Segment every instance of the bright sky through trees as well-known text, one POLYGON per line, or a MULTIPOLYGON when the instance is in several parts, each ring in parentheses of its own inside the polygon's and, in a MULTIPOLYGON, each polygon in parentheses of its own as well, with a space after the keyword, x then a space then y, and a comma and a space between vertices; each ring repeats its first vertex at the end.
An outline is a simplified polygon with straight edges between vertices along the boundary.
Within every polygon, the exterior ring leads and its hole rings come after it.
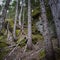
POLYGON ((2 0, 0 0, 0 4, 2 4, 2 0))

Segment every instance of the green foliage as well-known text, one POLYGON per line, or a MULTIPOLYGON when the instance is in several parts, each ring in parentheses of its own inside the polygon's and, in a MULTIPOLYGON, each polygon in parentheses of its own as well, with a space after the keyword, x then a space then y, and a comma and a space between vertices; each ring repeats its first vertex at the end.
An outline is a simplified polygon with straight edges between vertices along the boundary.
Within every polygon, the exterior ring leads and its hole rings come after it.
POLYGON ((1 33, 0 36, 4 36, 4 34, 6 31, 5 27, 4 29, 2 29, 0 33, 1 33))
POLYGON ((32 9, 34 9, 40 5, 40 4, 39 0, 34 1, 36 0, 31 0, 32 9))
POLYGON ((6 23, 8 21, 11 28, 13 28, 14 24, 14 23, 13 19, 6 19, 6 23))
POLYGON ((15 6, 16 6, 16 0, 14 0, 12 4, 10 5, 15 6))
POLYGON ((24 38, 20 43, 19 45, 20 47, 24 47, 26 44, 26 40, 24 38))
POLYGON ((51 19, 53 19, 50 7, 48 6, 46 6, 46 12, 49 23, 50 22, 54 21, 51 19))
POLYGON ((8 44, 4 42, 0 42, 0 48, 4 48, 4 47, 8 46, 8 44))
POLYGON ((5 56, 6 56, 9 51, 10 50, 2 49, 0 51, 0 60, 3 60, 5 56))
POLYGON ((32 40, 33 44, 36 44, 38 40, 37 39, 35 36, 32 40))
POLYGON ((0 42, 6 42, 6 38, 8 37, 4 36, 0 36, 0 42))
POLYGON ((20 35, 18 34, 22 32, 20 30, 16 30, 16 36, 20 35))
POLYGON ((32 35, 33 41, 34 39, 37 40, 43 40, 43 36, 38 34, 34 35, 32 35))
POLYGON ((35 15, 40 14, 40 7, 38 7, 34 9, 32 13, 32 16, 37 16, 35 15))
MULTIPOLYGON (((12 18, 14 18, 15 16, 16 1, 14 0, 13 3, 9 6, 9 12, 7 13, 7 17, 11 19, 6 19, 6 22, 8 21, 9 22, 9 28, 13 30, 13 27, 14 27, 14 20, 12 18)), ((44 40, 42 35, 40 34, 40 32, 37 30, 35 25, 37 21, 39 19, 35 20, 33 19, 33 21, 32 21, 32 42, 33 42, 33 44, 36 44, 39 40, 44 40)), ((35 0, 31 0, 31 3, 32 3, 32 10, 34 10, 32 11, 32 17, 35 17, 38 18, 41 12, 40 12, 40 3, 39 3, 39 0, 36 0, 36 3, 35 0), (35 16, 38 16, 38 17, 35 16), (39 14, 39 15, 38 14, 39 14)), ((7 36, 0 36, 0 48, 3 48, 9 45, 6 43, 6 40, 7 40, 7 36)), ((26 45, 26 40, 23 37, 20 36, 17 42, 16 43, 19 44, 20 47, 24 47, 26 45), (23 38, 23 39, 22 38, 23 38), (21 40, 22 39, 22 40, 21 40)), ((50 7, 49 7, 46 5, 46 10, 47 10, 47 18, 48 18, 49 23, 51 24, 51 21, 53 23, 53 21, 52 21, 52 14, 51 13, 50 7)), ((3 50, 0 52, 0 60, 2 60, 2 59, 8 52, 7 50, 3 50)), ((45 50, 42 50, 39 52, 39 57, 41 59, 45 57, 45 50)), ((25 16, 24 17, 25 17, 25 24, 27 26, 27 17, 26 16, 27 16, 27 6, 25 7, 25 10, 26 10, 25 12, 25 16)), ((18 29, 16 30, 16 36, 18 36, 19 32, 21 32, 20 29, 18 29)), ((56 54, 58 54, 60 56, 60 49, 58 49, 56 50, 56 54)), ((27 31, 27 28, 24 29, 25 33, 27 33, 28 31, 27 31)), ((2 30, 3 33, 5 33, 5 29, 2 30)), ((26 0, 26 4, 27 4, 27 0, 26 0)), ((4 3, 6 0, 3 1, 4 3)), ((0 6, 0 9, 1 9, 1 6, 0 6)), ((46 1, 47 4, 47 1, 46 1)))
POLYGON ((38 31, 36 27, 36 23, 38 20, 39 19, 32 21, 32 33, 33 35, 40 34, 41 35, 40 31, 38 31))
POLYGON ((5 49, 3 49, 9 45, 7 42, 6 37, 7 36, 0 36, 0 60, 3 60, 4 56, 6 56, 6 54, 7 54, 9 50, 5 49))
POLYGON ((45 50, 41 50, 39 53, 39 59, 41 59, 45 58, 46 54, 45 56, 45 50))
POLYGON ((18 39, 17 44, 19 44, 19 45, 21 48, 24 47, 26 45, 26 40, 23 37, 18 39), (23 39, 22 38, 23 38, 23 39), (22 40, 21 40, 22 39, 22 40))
POLYGON ((0 36, 0 40, 2 40, 3 36, 0 36))
POLYGON ((7 14, 7 18, 11 19, 9 18, 15 18, 15 12, 16 4, 16 0, 11 1, 11 4, 9 6, 8 13, 7 14))
POLYGON ((36 27, 36 23, 38 20, 39 19, 35 20, 33 18, 32 25, 32 38, 33 44, 36 44, 39 40, 43 40, 43 36, 41 34, 37 29, 36 27))

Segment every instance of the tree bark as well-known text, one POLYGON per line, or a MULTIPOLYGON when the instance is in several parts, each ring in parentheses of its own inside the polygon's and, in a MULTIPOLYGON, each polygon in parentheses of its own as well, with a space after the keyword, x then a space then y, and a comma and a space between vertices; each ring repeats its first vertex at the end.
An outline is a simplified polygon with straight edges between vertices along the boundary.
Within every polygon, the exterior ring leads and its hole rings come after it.
POLYGON ((57 0, 57 11, 58 17, 58 21, 55 22, 58 24, 57 26, 58 30, 57 28, 58 33, 57 31, 58 40, 59 40, 58 42, 59 46, 58 47, 60 48, 60 36, 59 38, 60 34, 60 0, 57 0))
POLYGON ((7 22, 7 42, 9 39, 9 35, 10 37, 9 30, 9 22, 7 22))
POLYGON ((58 41, 58 47, 60 47, 60 18, 59 20, 60 16, 59 18, 60 14, 59 12, 60 10, 60 3, 59 5, 60 2, 57 3, 57 1, 51 0, 49 0, 49 4, 52 12, 54 23, 55 21, 56 30, 58 41))
POLYGON ((18 0, 18 19, 19 21, 19 17, 20 9, 20 0, 18 0))
POLYGON ((27 47, 28 49, 32 49, 32 30, 31 27, 32 29, 31 24, 32 24, 31 19, 31 4, 30 0, 28 0, 28 38, 27 47))
POLYGON ((55 60, 55 58, 53 48, 52 42, 49 30, 48 21, 46 14, 45 3, 44 5, 44 0, 40 0, 40 4, 41 12, 41 16, 43 23, 43 34, 45 45, 46 57, 47 60, 55 60))
POLYGON ((13 34, 14 39, 16 40, 16 25, 18 17, 18 0, 16 2, 16 11, 14 23, 13 34))
POLYGON ((21 8, 19 16, 19 24, 21 27, 21 19, 23 7, 23 2, 22 0, 21 8))
POLYGON ((23 14, 22 25, 22 35, 24 35, 24 16, 25 10, 23 5, 23 14))
POLYGON ((0 32, 1 30, 4 26, 4 22, 5 22, 6 15, 9 5, 9 4, 11 0, 6 0, 5 6, 4 7, 2 11, 2 14, 0 20, 0 32))

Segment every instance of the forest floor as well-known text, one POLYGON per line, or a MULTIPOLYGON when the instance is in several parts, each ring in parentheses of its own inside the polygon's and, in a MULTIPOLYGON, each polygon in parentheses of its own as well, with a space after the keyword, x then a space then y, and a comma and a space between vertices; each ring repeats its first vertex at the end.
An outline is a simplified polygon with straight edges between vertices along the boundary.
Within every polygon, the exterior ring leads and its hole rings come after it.
MULTIPOLYGON (((0 57, 2 57, 2 55, 4 55, 3 59, 0 58, 1 60, 45 60, 45 50, 44 50, 44 46, 45 46, 43 38, 39 34, 37 34, 36 35, 35 34, 31 36, 33 37, 33 43, 35 44, 33 46, 34 46, 33 50, 28 50, 28 49, 26 49, 26 44, 25 44, 25 41, 24 39, 23 36, 20 36, 20 39, 22 39, 22 41, 20 40, 18 40, 16 45, 11 41, 11 38, 10 41, 7 41, 7 43, 9 43, 12 45, 14 44, 14 46, 10 46, 10 47, 8 46, 8 47, 5 47, 6 44, 3 43, 3 44, 1 44, 0 46, 4 44, 3 48, 5 49, 1 50, 2 51, 2 54, 0 53, 0 57), (21 41, 22 44, 20 44, 20 41, 21 41), (4 53, 7 53, 7 54, 4 54, 4 53), (21 45, 23 46, 21 47, 21 45), (7 50, 6 52, 5 50, 7 50), (39 39, 37 40, 37 39, 39 39), (11 41, 11 42, 10 41, 11 41), (5 47, 5 48, 4 47, 5 47), (4 51, 4 52, 3 51, 4 51)), ((54 50, 56 54, 56 58, 57 58, 57 60, 60 60, 60 49, 56 49, 57 48, 57 39, 56 38, 52 39, 52 42, 53 42, 53 47, 54 47, 54 50)), ((5 41, 6 42, 7 39, 6 39, 6 36, 3 37, 3 36, 0 37, 0 41, 3 42, 5 41), (2 39, 3 39, 3 40, 2 39)))
MULTIPOLYGON (((36 44, 34 45, 34 49, 33 50, 28 50, 29 49, 25 50, 26 46, 23 47, 22 48, 19 46, 15 49, 14 52, 13 52, 11 54, 10 53, 4 58, 4 60, 45 60, 44 41, 41 40, 37 42, 36 44), (25 50, 25 51, 24 50, 25 50), (10 55, 9 54, 10 54, 10 55)), ((56 48, 56 44, 58 43, 56 41, 55 39, 53 40, 54 50, 56 48)), ((59 52, 57 52, 57 54, 56 54, 56 58, 58 58, 57 60, 60 60, 60 58, 57 55, 59 52)), ((59 49, 58 50, 59 50, 59 49)), ((60 55, 59 55, 60 56, 60 55)))
POLYGON ((4 59, 4 60, 39 60, 40 58, 43 58, 45 55, 43 53, 44 53, 43 45, 44 45, 43 41, 38 42, 34 45, 34 49, 33 50, 26 50, 26 51, 24 51, 25 50, 26 46, 23 47, 23 48, 21 48, 19 46, 14 51, 14 52, 12 52, 12 54, 9 53, 4 59), (41 56, 38 55, 41 54, 41 56), (40 53, 40 52, 42 52, 40 53), (10 54, 10 55, 9 54, 10 54), (43 54, 43 55, 42 54, 43 54))

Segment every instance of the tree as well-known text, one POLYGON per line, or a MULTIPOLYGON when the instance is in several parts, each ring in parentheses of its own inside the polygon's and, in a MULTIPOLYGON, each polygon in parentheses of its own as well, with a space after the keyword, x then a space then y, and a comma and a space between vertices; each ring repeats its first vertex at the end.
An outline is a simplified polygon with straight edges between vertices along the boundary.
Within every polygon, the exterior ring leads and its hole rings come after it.
POLYGON ((23 16, 22 21, 22 33, 24 36, 24 22, 25 14, 24 16, 25 12, 25 5, 24 7, 25 2, 24 0, 23 7, 23 13, 22 18, 23 16))
POLYGON ((13 35, 13 36, 16 41, 16 25, 18 17, 18 0, 16 2, 16 11, 14 23, 13 35))
POLYGON ((40 0, 40 4, 41 12, 41 18, 43 22, 43 34, 45 45, 46 58, 48 60, 55 60, 53 49, 53 47, 50 34, 49 30, 48 21, 46 14, 45 3, 44 5, 44 0, 40 0))
POLYGON ((20 11, 19 18, 19 24, 21 27, 21 19, 23 7, 23 0, 20 2, 22 2, 20 11))
POLYGON ((28 38, 27 47, 28 49, 32 49, 32 34, 31 23, 32 23, 31 20, 31 4, 30 0, 28 0, 28 38))
POLYGON ((60 47, 60 18, 59 20, 60 13, 59 15, 60 5, 58 0, 58 2, 57 4, 57 0, 53 1, 55 0, 49 0, 49 3, 53 17, 54 23, 55 21, 56 30, 58 41, 58 47, 60 47))
POLYGON ((9 30, 9 22, 7 22, 7 42, 9 39, 9 35, 10 37, 9 30))
POLYGON ((9 4, 11 0, 6 0, 5 6, 4 7, 2 11, 2 14, 0 18, 0 32, 2 28, 3 28, 6 16, 7 11, 9 6, 9 4))
POLYGON ((57 32, 58 40, 59 40, 58 43, 59 45, 58 46, 60 49, 60 36, 59 38, 60 34, 60 0, 56 0, 57 8, 58 20, 56 21, 57 25, 57 27, 56 31, 59 31, 57 32))

